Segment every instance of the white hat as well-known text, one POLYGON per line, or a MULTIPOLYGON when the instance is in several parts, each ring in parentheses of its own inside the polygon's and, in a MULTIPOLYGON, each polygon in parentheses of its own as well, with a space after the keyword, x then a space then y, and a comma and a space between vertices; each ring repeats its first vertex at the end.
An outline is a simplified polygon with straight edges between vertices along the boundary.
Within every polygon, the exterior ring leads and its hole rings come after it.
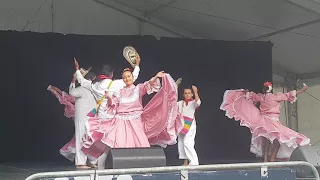
POLYGON ((176 82, 177 87, 179 87, 179 86, 181 83, 182 82, 182 78, 179 78, 176 82))
POLYGON ((83 77, 85 77, 87 74, 92 68, 93 67, 89 67, 88 70, 84 69, 85 68, 80 68, 80 71, 83 77))
POLYGON ((124 47, 123 51, 123 55, 126 60, 130 63, 133 68, 134 68, 136 63, 136 59, 137 55, 139 55, 135 49, 136 48, 134 48, 131 46, 128 46, 124 47))
MULTIPOLYGON (((84 69, 85 68, 80 68, 80 72, 84 78, 87 74, 92 68, 93 67, 89 67, 88 70, 84 69)), ((74 75, 76 74, 75 72, 74 75)))

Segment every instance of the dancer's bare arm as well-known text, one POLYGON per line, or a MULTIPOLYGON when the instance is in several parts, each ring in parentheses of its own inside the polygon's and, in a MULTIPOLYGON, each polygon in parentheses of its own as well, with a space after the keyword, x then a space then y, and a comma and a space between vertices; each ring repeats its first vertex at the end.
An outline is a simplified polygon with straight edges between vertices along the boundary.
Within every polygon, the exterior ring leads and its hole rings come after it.
POLYGON ((299 90, 298 89, 296 93, 297 95, 302 93, 306 91, 308 88, 309 87, 305 84, 303 84, 303 88, 299 90))
POLYGON ((198 88, 196 86, 192 85, 192 89, 194 93, 195 101, 197 107, 199 107, 201 103, 201 102, 198 92, 198 88))

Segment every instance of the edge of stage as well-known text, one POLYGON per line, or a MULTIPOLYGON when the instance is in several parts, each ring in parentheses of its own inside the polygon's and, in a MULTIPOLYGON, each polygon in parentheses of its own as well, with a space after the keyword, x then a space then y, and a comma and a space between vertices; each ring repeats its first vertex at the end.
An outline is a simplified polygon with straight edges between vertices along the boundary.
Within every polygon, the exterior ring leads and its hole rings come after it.
MULTIPOLYGON (((76 170, 74 164, 70 162, 65 162, 67 163, 1 163, 0 166, 0 180, 23 180, 29 176, 36 173, 45 172, 67 171, 74 171, 76 170)), ((218 160, 214 161, 214 164, 221 164, 238 163, 262 162, 258 159, 253 161, 243 160, 218 160)), ((177 166, 182 164, 182 162, 177 160, 167 160, 167 165, 170 166, 177 166)), ((284 171, 288 170, 288 168, 281 168, 277 170, 284 171)), ((306 180, 312 179, 314 178, 303 178, 306 180)), ((303 179, 301 178, 295 178, 298 179, 303 179)), ((222 172, 226 172, 224 171, 219 171, 222 172)), ((211 164, 213 164, 211 160, 211 164)), ((49 179, 53 180, 52 178, 49 179)), ((248 180, 250 180, 249 177, 248 180)))

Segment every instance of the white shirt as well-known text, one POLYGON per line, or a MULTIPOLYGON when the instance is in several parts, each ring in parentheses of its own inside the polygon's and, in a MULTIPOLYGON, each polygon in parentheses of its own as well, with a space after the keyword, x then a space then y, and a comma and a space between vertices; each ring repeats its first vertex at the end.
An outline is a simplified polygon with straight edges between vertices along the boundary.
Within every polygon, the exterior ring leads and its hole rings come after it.
POLYGON ((76 88, 74 83, 71 83, 69 89, 69 94, 74 97, 75 97, 75 121, 85 121, 87 113, 91 111, 96 105, 96 102, 91 91, 81 86, 76 88))
POLYGON ((188 105, 185 104, 187 103, 183 100, 178 101, 178 105, 179 111, 182 115, 187 117, 192 118, 195 120, 194 113, 195 115, 195 110, 201 105, 201 101, 200 98, 197 102, 194 100, 188 102, 188 105))
MULTIPOLYGON (((105 79, 99 82, 92 84, 92 81, 85 79, 82 75, 79 69, 76 72, 77 80, 81 85, 82 86, 90 90, 93 94, 96 100, 97 101, 101 99, 105 94, 105 91, 108 91, 108 94, 112 97, 113 93, 118 91, 126 86, 122 79, 118 79, 113 81, 110 79, 105 79), (108 88, 108 87, 111 82, 113 82, 112 83, 109 89, 108 88)), ((104 107, 106 107, 107 101, 107 99, 104 99, 98 111, 99 118, 110 118, 110 115, 106 114, 104 110, 104 107)), ((135 66, 134 71, 132 72, 134 80, 134 81, 138 78, 140 70, 139 66, 135 66)))

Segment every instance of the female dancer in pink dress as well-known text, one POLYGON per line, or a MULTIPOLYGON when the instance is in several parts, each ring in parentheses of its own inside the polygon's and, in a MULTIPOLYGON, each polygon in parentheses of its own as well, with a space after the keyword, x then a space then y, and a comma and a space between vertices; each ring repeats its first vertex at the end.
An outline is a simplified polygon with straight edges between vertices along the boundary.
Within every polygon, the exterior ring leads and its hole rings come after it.
POLYGON ((126 87, 115 93, 110 97, 106 91, 105 95, 108 100, 108 105, 105 110, 106 111, 116 112, 112 118, 108 119, 89 118, 87 133, 84 143, 83 151, 87 154, 93 157, 99 157, 102 153, 107 152, 109 148, 125 148, 146 147, 150 147, 150 144, 165 147, 176 143, 177 135, 182 130, 182 117, 178 114, 177 97, 177 87, 174 81, 170 75, 163 72, 160 72, 149 81, 135 86, 132 72, 128 69, 123 70, 122 78, 126 85, 126 87), (144 108, 142 105, 142 97, 146 94, 150 94, 153 92, 158 92, 144 108), (160 88, 160 82, 158 78, 162 78, 162 88, 160 88))
POLYGON ((258 94, 241 89, 239 90, 227 90, 224 95, 220 109, 226 111, 226 116, 230 118, 234 118, 235 120, 240 121, 240 125, 248 127, 252 133, 251 152, 261 157, 264 155, 264 161, 266 162, 270 161, 272 162, 278 159, 288 159, 291 155, 294 149, 300 146, 310 145, 310 139, 305 136, 290 129, 282 125, 279 120, 280 114, 280 103, 283 101, 288 101, 292 103, 296 102, 296 96, 304 91, 308 88, 304 83, 304 87, 298 91, 294 90, 287 93, 282 93, 272 94, 272 85, 269 81, 264 84, 264 94, 258 94), (260 110, 253 103, 260 102, 260 110))

